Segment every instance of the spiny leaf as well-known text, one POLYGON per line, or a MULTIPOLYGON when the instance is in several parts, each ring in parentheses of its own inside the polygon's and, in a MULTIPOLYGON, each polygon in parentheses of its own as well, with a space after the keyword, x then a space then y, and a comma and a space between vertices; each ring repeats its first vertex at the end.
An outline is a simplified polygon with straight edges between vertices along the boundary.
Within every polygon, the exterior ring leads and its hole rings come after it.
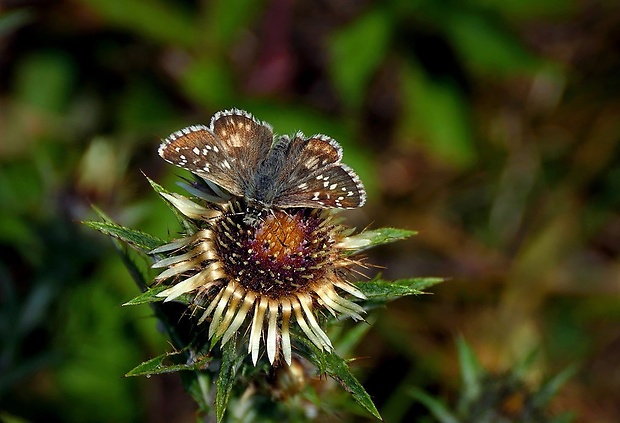
POLYGON ((363 292, 369 300, 373 300, 388 301, 410 295, 418 295, 424 293, 424 289, 444 281, 442 278, 432 277, 428 278, 413 278, 396 280, 392 282, 378 279, 368 282, 357 282, 356 287, 363 292))
POLYGON ((204 369, 208 365, 211 360, 211 357, 206 356, 195 362, 188 364, 164 364, 165 360, 173 358, 177 356, 181 356, 181 359, 185 354, 183 353, 165 353, 142 363, 130 371, 125 375, 126 377, 143 376, 176 372, 184 370, 195 371, 204 369))
POLYGON ((127 228, 111 222, 89 221, 84 222, 84 224, 104 234, 120 240, 132 246, 142 252, 147 253, 166 242, 152 235, 140 231, 127 228))
POLYGON ((235 382, 235 376, 239 365, 245 356, 241 354, 237 354, 236 347, 236 339, 230 339, 222 348, 222 362, 220 372, 217 379, 216 386, 216 397, 215 401, 216 409, 216 414, 218 423, 223 421, 224 416, 230 396, 231 391, 235 382))
POLYGON ((350 237, 348 238, 353 242, 366 240, 369 242, 354 252, 357 253, 376 246, 390 243, 408 238, 417 234, 417 232, 408 230, 392 228, 381 228, 379 229, 369 230, 350 237))
MULTIPOLYGON (((150 303, 161 302, 166 298, 156 296, 161 292, 169 287, 164 285, 158 285, 149 289, 136 297, 127 302, 122 305, 125 306, 129 306, 145 304, 150 303)), ((186 295, 182 295, 174 299, 175 302, 180 302, 186 304, 190 304, 190 298, 186 295)))
POLYGON ((342 387, 352 395, 355 400, 374 416, 381 420, 381 417, 373 402, 369 395, 360 383, 351 372, 345 360, 336 354, 332 353, 330 354, 326 354, 327 372, 330 376, 340 383, 342 387))
POLYGON ((326 373, 340 384, 345 390, 351 394, 354 399, 370 413, 381 421, 381 417, 372 400, 364 388, 351 372, 346 361, 341 357, 335 353, 319 349, 305 338, 294 334, 292 334, 304 355, 317 366, 320 373, 326 373))

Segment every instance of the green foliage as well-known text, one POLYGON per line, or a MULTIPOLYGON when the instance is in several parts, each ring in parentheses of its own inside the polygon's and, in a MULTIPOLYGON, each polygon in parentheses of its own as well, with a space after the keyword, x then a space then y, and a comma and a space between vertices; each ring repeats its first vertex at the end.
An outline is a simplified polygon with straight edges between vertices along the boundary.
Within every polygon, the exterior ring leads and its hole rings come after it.
POLYGON ((368 88, 370 80, 388 51, 390 38, 390 29, 391 23, 388 15, 378 8, 357 19, 350 25, 334 34, 330 44, 332 66, 330 67, 334 82, 347 106, 351 108, 362 104, 364 95, 368 88))
POLYGON ((508 373, 494 375, 489 373, 483 368, 472 350, 463 338, 458 338, 457 343, 462 379, 461 393, 458 405, 455 409, 421 390, 416 388, 411 388, 408 393, 427 407, 438 421, 442 423, 453 423, 474 421, 491 423, 501 421, 532 422, 568 422, 572 420, 570 415, 566 414, 550 417, 545 409, 553 396, 557 393, 559 389, 575 372, 575 366, 570 366, 546 382, 535 391, 531 392, 523 381, 524 374, 533 363, 533 354, 528 357, 508 373), (520 398, 519 404, 507 405, 516 398, 520 398))
POLYGON ((465 97, 457 88, 454 82, 448 79, 432 79, 413 64, 402 69, 403 89, 408 100, 405 106, 402 130, 413 139, 421 139, 421 143, 440 159, 457 166, 470 166, 475 159, 475 149, 468 105, 465 97))
POLYGON ((245 355, 237 353, 236 344, 236 340, 232 340, 232 342, 228 342, 223 348, 222 353, 222 362, 221 367, 216 384, 216 397, 215 401, 216 415, 218 422, 223 421, 226 412, 232 389, 236 382, 236 376, 242 360, 245 355))
POLYGON ((185 359, 185 353, 165 353, 142 363, 126 373, 126 377, 139 376, 148 376, 166 373, 185 371, 199 371, 210 363, 211 359, 210 357, 205 357, 193 363, 180 363, 166 364, 165 361, 175 358, 180 355, 185 359))
MULTIPOLYGON (((161 285, 159 285, 146 290, 146 291, 134 298, 130 300, 123 304, 123 306, 141 305, 156 302, 160 302, 164 300, 164 298, 156 296, 168 287, 161 285)), ((176 298, 175 301, 182 302, 188 305, 189 301, 187 297, 182 295, 176 298)))
POLYGON ((365 231, 352 237, 354 240, 367 241, 363 246, 355 250, 355 254, 373 247, 398 241, 403 240, 409 237, 416 235, 417 232, 408 230, 391 228, 381 228, 372 230, 365 231))
POLYGON ((388 281, 377 279, 367 282, 358 282, 357 286, 369 300, 375 300, 381 302, 385 302, 397 299, 406 296, 424 294, 424 289, 428 288, 443 281, 443 278, 412 278, 393 281, 388 281))
POLYGON ((113 223, 105 222, 90 221, 88 222, 84 222, 84 224, 107 235, 118 239, 145 253, 151 251, 164 244, 164 241, 157 239, 157 238, 143 232, 122 227, 113 223))
POLYGON ((523 46, 522 42, 491 14, 486 15, 470 11, 459 10, 458 13, 448 13, 444 25, 452 41, 462 56, 475 71, 495 75, 499 73, 520 74, 527 72, 534 72, 541 67, 542 61, 531 52, 523 46))
POLYGON ((368 393, 352 373, 346 361, 341 357, 335 353, 330 353, 319 349, 304 337, 298 336, 296 340, 306 351, 307 356, 317 367, 321 373, 325 373, 334 379, 361 405, 370 413, 377 418, 381 419, 380 415, 368 393))
POLYGON ((173 3, 156 0, 137 0, 117 1, 95 0, 79 0, 103 16, 110 24, 138 34, 154 41, 189 46, 193 45, 199 37, 198 27, 188 10, 184 10, 173 3))
POLYGON ((69 56, 63 53, 55 51, 43 51, 27 57, 20 65, 19 78, 15 87, 15 94, 22 101, 30 105, 52 113, 61 113, 66 111, 74 85, 75 70, 74 64, 69 56))

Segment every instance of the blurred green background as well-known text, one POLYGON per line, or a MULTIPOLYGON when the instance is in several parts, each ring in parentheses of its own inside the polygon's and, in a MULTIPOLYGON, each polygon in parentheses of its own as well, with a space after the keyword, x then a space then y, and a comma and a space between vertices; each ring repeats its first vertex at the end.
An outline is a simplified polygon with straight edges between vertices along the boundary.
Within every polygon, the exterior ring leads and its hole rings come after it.
POLYGON ((160 139, 188 124, 207 123, 214 112, 235 106, 271 123, 277 133, 328 133, 345 146, 344 161, 357 171, 370 192, 367 207, 346 213, 349 223, 359 228, 389 226, 419 230, 418 237, 372 251, 367 261, 382 267, 383 277, 442 276, 450 279, 423 297, 403 299, 376 313, 378 320, 358 350, 353 366, 387 422, 414 421, 428 412, 405 393, 408 387, 419 387, 448 401, 457 397, 460 383, 455 338, 463 334, 489 371, 504 371, 533 350, 540 354, 528 377, 533 386, 574 362, 581 368, 551 404, 551 412, 571 410, 584 422, 620 422, 620 4, 616 1, 505 0, 271 1, 231 0, 0 0, 0 420, 194 422, 194 406, 175 375, 138 379, 120 377, 138 363, 169 348, 148 307, 121 308, 121 304, 139 293, 108 240, 78 223, 93 218, 92 203, 121 223, 165 238, 180 229, 140 171, 172 190, 179 173, 156 155, 160 139))

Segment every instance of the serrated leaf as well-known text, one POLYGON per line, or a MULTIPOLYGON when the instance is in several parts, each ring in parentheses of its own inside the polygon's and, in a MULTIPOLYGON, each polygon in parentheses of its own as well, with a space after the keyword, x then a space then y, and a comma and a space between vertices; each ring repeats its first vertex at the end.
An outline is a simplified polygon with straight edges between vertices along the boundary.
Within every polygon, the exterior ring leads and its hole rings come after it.
POLYGON ((391 282, 378 279, 368 282, 360 282, 356 283, 356 287, 365 294, 368 300, 374 300, 389 301, 406 296, 424 294, 424 289, 444 281, 442 278, 432 277, 427 278, 415 278, 395 280, 391 282))
POLYGON ((350 242, 361 242, 365 240, 368 242, 358 249, 353 253, 357 253, 376 246, 390 243, 402 240, 418 234, 416 231, 392 228, 378 228, 380 229, 370 230, 349 237, 350 242))
POLYGON ((152 235, 136 230, 124 227, 111 222, 91 221, 82 222, 82 223, 104 234, 120 240, 128 244, 142 252, 148 254, 148 252, 164 244, 164 241, 152 235))
POLYGON ((346 391, 350 393, 355 400, 370 413, 378 419, 382 419, 370 396, 361 384, 351 372, 347 363, 344 359, 335 353, 319 349, 304 337, 298 335, 292 334, 297 343, 301 347, 300 349, 305 356, 316 365, 320 373, 326 373, 340 384, 346 391))
POLYGON ((213 358, 206 356, 195 362, 190 364, 172 364, 166 365, 163 361, 179 356, 180 359, 184 359, 185 353, 165 353, 146 361, 137 366, 126 374, 125 377, 145 376, 182 371, 195 371, 204 369, 213 358))
POLYGON ((355 400, 374 416, 381 420, 381 417, 372 400, 364 388, 351 372, 346 361, 335 353, 329 353, 331 354, 326 354, 327 374, 339 382, 344 389, 352 395, 355 400))
MULTIPOLYGON (((127 302, 122 305, 125 306, 129 306, 147 304, 147 303, 162 302, 166 297, 159 297, 156 295, 170 287, 163 285, 159 285, 149 289, 136 297, 127 302)), ((185 295, 175 298, 174 302, 181 302, 186 304, 190 304, 190 299, 185 295)))
POLYGON ((231 391, 235 382, 235 376, 239 365, 243 359, 245 355, 238 355, 236 349, 236 339, 230 339, 222 348, 222 362, 219 374, 216 383, 216 397, 215 401, 216 409, 216 414, 218 423, 223 421, 224 416, 230 396, 231 391))

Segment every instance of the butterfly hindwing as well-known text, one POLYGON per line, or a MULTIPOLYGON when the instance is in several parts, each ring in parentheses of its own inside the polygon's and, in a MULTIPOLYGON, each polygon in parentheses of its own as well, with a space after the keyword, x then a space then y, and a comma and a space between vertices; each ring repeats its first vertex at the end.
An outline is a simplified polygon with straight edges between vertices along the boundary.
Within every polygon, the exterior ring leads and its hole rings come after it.
POLYGON ((283 208, 294 207, 345 208, 354 208, 361 207, 365 202, 366 197, 363 185, 353 170, 340 162, 342 158, 342 148, 335 140, 324 135, 314 135, 306 139, 299 132, 291 144, 288 169, 281 174, 283 180, 281 191, 276 197, 273 204, 283 208))

